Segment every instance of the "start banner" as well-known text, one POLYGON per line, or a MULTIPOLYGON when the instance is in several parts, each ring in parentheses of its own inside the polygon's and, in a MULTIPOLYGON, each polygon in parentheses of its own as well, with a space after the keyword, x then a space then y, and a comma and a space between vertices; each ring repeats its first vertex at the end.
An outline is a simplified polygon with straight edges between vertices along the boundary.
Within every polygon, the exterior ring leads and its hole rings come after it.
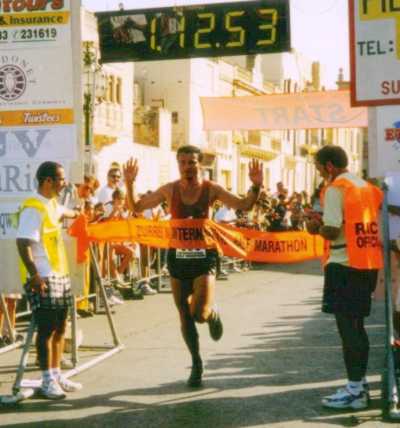
POLYGON ((72 225, 69 231, 70 235, 77 238, 77 262, 81 263, 87 260, 87 252, 90 242, 133 242, 157 248, 199 249, 206 248, 216 248, 226 256, 235 257, 257 262, 280 263, 294 263, 323 257, 324 247, 324 240, 318 235, 311 235, 307 232, 297 231, 273 233, 232 227, 218 224, 210 220, 183 220, 157 221, 145 219, 135 219, 108 221, 103 223, 87 224, 85 216, 80 216, 72 225))
POLYGON ((350 104, 350 94, 348 90, 336 91, 307 92, 284 94, 273 94, 257 96, 223 97, 201 97, 201 103, 203 115, 203 129, 208 131, 235 130, 274 130, 297 129, 348 128, 368 127, 367 108, 352 108, 350 104))

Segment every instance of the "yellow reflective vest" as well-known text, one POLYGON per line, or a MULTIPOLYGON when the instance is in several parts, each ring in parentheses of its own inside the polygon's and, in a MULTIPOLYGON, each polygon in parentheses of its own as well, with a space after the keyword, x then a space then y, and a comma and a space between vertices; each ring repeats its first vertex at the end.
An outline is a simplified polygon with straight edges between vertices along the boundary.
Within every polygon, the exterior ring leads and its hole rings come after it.
MULTIPOLYGON (((66 275, 69 273, 67 259, 61 228, 61 224, 59 221, 57 209, 57 201, 53 198, 46 204, 33 197, 25 200, 21 206, 19 212, 20 213, 27 208, 33 208, 38 210, 42 217, 42 225, 40 233, 43 246, 49 261, 49 263, 53 272, 58 275, 66 275)), ((22 260, 20 260, 20 266, 22 283, 25 283, 28 275, 22 260)))

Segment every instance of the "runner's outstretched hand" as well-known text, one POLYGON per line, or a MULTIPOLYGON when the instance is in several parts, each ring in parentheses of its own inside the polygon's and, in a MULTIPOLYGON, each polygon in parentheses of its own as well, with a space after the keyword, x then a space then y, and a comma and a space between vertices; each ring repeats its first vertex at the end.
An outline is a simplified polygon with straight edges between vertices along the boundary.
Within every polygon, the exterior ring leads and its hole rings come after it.
POLYGON ((263 164, 259 161, 253 158, 249 164, 249 177, 253 185, 261 187, 263 184, 263 164))
POLYGON ((123 171, 125 182, 131 184, 135 181, 139 171, 137 159, 130 158, 123 166, 123 171))

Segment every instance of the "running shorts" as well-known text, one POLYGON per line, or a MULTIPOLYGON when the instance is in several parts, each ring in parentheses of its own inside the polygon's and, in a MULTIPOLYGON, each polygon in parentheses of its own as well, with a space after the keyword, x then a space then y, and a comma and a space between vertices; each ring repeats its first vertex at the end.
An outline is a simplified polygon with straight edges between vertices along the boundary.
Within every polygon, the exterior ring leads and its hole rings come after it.
POLYGON ((189 250, 171 249, 168 251, 167 262, 167 266, 171 277, 181 280, 192 280, 203 275, 216 275, 216 266, 218 254, 216 250, 212 249, 202 250, 189 250))
POLYGON ((336 263, 330 263, 325 267, 324 288, 323 293, 322 312, 329 313, 339 313, 357 316, 358 317, 365 317, 370 314, 371 304, 371 295, 376 289, 378 270, 362 270, 353 268, 336 263))

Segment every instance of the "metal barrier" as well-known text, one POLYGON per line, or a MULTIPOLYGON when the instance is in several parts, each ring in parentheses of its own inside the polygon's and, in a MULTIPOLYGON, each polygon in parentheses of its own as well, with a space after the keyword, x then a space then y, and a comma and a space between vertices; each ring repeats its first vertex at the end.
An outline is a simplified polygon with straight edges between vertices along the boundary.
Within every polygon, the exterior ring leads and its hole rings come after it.
POLYGON ((8 332, 11 343, 8 345, 0 348, 0 354, 2 354, 17 348, 23 345, 23 340, 17 340, 13 324, 10 318, 5 296, 2 292, 0 295, 0 306, 4 317, 3 322, 5 325, 8 332))
MULTIPOLYGON (((111 277, 110 257, 109 256, 113 243, 106 243, 104 251, 106 255, 106 259, 104 277, 105 285, 112 286, 119 283, 120 286, 132 288, 132 291, 139 292, 141 287, 145 283, 151 283, 152 287, 158 292, 163 288, 165 288, 165 282, 163 281, 167 276, 166 271, 163 267, 162 262, 162 250, 158 248, 157 249, 142 245, 137 244, 135 255, 132 259, 128 268, 128 273, 123 275, 123 279, 117 280, 111 277)), ((118 266, 118 258, 114 256, 116 265, 118 266)))
MULTIPOLYGON (((65 375, 66 378, 73 376, 99 363, 109 357, 120 351, 124 348, 120 341, 112 316, 105 289, 105 282, 102 277, 99 263, 92 244, 90 247, 91 260, 94 270, 96 285, 104 306, 113 340, 113 346, 96 346, 95 349, 105 349, 105 352, 80 366, 76 366, 78 361, 77 330, 77 320, 75 298, 71 312, 72 328, 72 358, 75 368, 68 371, 65 375)), ((23 377, 28 361, 29 352, 36 326, 35 318, 33 314, 30 324, 17 372, 11 395, 0 396, 0 403, 4 405, 10 404, 11 405, 31 397, 35 394, 35 390, 41 385, 41 380, 37 379, 33 380, 24 380, 23 377)))
POLYGON ((384 273, 385 295, 386 340, 386 349, 385 366, 383 370, 382 380, 382 396, 384 409, 384 414, 391 419, 400 420, 400 411, 398 407, 399 403, 399 390, 398 379, 396 373, 396 369, 395 352, 396 354, 393 320, 392 282, 391 273, 389 222, 388 203, 387 188, 385 184, 383 188, 384 194, 384 200, 382 212, 382 228, 384 252, 384 273))

